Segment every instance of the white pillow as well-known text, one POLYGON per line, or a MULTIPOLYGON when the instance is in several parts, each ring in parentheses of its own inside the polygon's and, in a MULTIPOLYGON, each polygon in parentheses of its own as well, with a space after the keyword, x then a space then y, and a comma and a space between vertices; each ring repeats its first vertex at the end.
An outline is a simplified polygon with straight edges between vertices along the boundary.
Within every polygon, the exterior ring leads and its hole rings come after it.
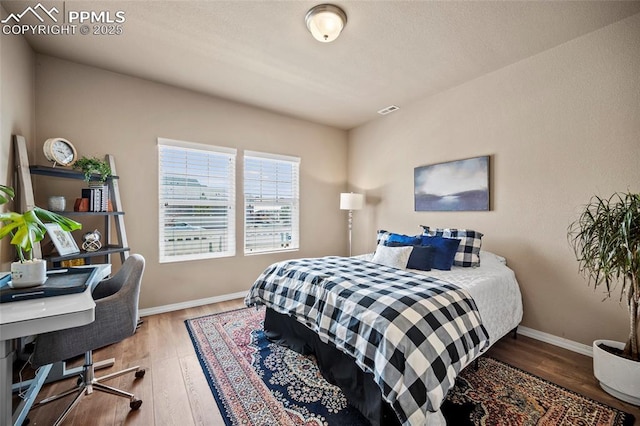
POLYGON ((371 261, 391 267, 401 269, 405 269, 407 265, 409 257, 413 249, 413 246, 394 247, 390 247, 382 245, 378 245, 375 253, 371 261))

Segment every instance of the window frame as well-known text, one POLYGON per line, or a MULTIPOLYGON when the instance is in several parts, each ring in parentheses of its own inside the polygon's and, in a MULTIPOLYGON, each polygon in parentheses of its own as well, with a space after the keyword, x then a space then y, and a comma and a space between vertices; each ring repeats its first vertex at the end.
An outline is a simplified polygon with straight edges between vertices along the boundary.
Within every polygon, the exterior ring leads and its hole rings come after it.
POLYGON ((300 173, 301 157, 277 154, 257 151, 245 150, 243 154, 242 198, 243 202, 243 252, 245 256, 249 256, 267 254, 298 251, 300 248, 300 173), (247 195, 246 191, 247 185, 247 159, 259 159, 269 161, 285 162, 294 166, 295 170, 295 182, 292 182, 292 192, 294 196, 292 202, 291 225, 292 241, 291 246, 279 248, 275 247, 257 250, 247 250, 247 220, 248 216, 247 211, 247 195))
MULTIPOLYGON (((236 182, 237 176, 237 149, 206 144, 158 137, 157 142, 158 166, 158 215, 159 219, 158 228, 159 263, 167 263, 231 257, 236 256, 237 247, 236 234, 237 190, 236 182), (227 173, 227 187, 228 191, 226 227, 223 229, 227 239, 226 250, 215 252, 208 252, 178 255, 165 255, 166 210, 163 204, 165 200, 163 190, 166 186, 163 182, 163 178, 168 175, 163 168, 162 147, 175 148, 191 152, 206 152, 208 156, 212 153, 217 154, 230 160, 230 167, 227 173)), ((201 204, 210 207, 215 204, 201 204)), ((186 172, 185 177, 192 176, 186 172)), ((188 161, 184 165, 188 169, 188 161)), ((198 176, 194 172, 193 176, 198 176)))

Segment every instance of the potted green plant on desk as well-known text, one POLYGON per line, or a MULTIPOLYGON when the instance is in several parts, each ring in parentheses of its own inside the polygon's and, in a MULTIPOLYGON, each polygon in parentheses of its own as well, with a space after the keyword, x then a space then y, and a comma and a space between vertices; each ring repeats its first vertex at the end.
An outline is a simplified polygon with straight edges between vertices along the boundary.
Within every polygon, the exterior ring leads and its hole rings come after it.
MULTIPOLYGON (((42 259, 33 259, 32 246, 43 239, 46 233, 45 222, 56 223, 65 231, 70 231, 81 229, 81 224, 58 214, 40 208, 36 207, 24 213, 8 212, 0 212, 0 239, 10 235, 12 244, 16 247, 18 261, 11 263, 12 287, 23 287, 39 285, 44 283, 46 279, 46 261, 42 259)), ((0 184, 0 205, 8 203, 15 195, 13 188, 0 184)))
POLYGON ((628 193, 614 193, 608 200, 594 196, 576 221, 570 225, 568 234, 579 264, 579 269, 596 288, 602 285, 606 288, 606 296, 611 298, 613 292, 619 288, 620 300, 625 302, 628 309, 630 330, 626 343, 607 340, 597 340, 593 342, 593 351, 594 373, 604 390, 622 400, 640 406, 640 206, 640 194, 628 193))

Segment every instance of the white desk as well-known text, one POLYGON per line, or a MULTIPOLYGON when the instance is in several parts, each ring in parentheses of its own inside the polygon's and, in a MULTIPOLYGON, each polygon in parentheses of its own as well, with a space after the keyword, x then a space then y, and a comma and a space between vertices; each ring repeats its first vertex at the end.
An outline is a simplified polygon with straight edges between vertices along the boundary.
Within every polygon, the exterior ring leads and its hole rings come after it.
MULTIPOLYGON (((16 338, 62 329, 80 326, 93 322, 95 318, 95 303, 91 295, 93 287, 111 273, 111 264, 102 264, 100 265, 86 265, 98 268, 91 282, 83 293, 74 294, 21 301, 0 304, 0 425, 13 425, 19 418, 21 423, 26 412, 22 413, 25 407, 20 407, 12 416, 12 363, 13 359, 12 340, 16 338)), ((42 367, 38 373, 41 377, 36 377, 29 391, 35 397, 51 367, 46 368, 42 367)))

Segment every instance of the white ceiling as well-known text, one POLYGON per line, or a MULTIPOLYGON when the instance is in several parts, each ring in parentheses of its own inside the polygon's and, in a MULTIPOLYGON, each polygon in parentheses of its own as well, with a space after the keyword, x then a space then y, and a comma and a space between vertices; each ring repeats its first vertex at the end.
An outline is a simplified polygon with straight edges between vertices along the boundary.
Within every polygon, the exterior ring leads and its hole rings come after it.
MULTIPOLYGON (((35 51, 77 62, 233 100, 348 130, 377 117, 376 111, 392 104, 403 106, 498 69, 640 12, 640 1, 348 1, 335 1, 347 14, 348 22, 341 36, 333 44, 314 41, 304 25, 304 17, 309 8, 323 1, 184 1, 41 1, 47 8, 56 5, 60 10, 125 11, 126 21, 122 24, 123 34, 110 36, 83 35, 28 35, 27 40, 35 51)), ((20 13, 35 1, 1 1, 7 13, 20 13)))

